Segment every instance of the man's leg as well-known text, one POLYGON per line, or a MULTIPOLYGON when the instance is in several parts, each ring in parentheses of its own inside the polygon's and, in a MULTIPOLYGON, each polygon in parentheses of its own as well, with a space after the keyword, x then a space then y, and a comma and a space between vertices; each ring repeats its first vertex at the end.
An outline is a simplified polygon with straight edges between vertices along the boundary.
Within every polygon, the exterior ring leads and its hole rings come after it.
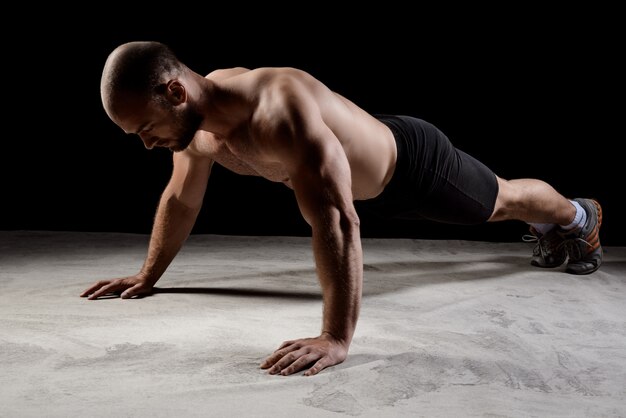
POLYGON ((552 186, 540 180, 528 179, 505 180, 497 177, 499 189, 493 213, 489 219, 489 222, 507 220, 519 220, 532 224, 542 224, 537 226, 545 231, 542 233, 531 227, 539 241, 533 255, 532 264, 543 267, 555 267, 562 264, 569 254, 567 271, 574 274, 587 274, 599 269, 602 259, 602 251, 599 239, 599 230, 602 219, 602 211, 598 202, 590 199, 579 199, 569 200, 556 191, 552 186), (549 228, 552 223, 555 228, 549 228))

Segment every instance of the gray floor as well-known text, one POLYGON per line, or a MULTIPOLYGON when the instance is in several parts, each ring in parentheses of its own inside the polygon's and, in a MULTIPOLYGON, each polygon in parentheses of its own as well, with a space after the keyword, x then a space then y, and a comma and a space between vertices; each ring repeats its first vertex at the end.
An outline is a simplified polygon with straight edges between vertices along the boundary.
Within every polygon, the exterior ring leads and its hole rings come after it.
POLYGON ((571 276, 560 269, 544 270, 529 266, 530 243, 364 239, 365 279, 362 311, 349 357, 344 363, 312 377, 267 375, 257 365, 284 340, 317 335, 320 326, 321 301, 308 238, 193 235, 161 281, 157 295, 137 300, 108 299, 89 302, 77 295, 95 280, 134 273, 143 262, 148 236, 127 234, 36 232, 2 232, 0 238, 0 417, 50 416, 131 417, 217 416, 320 417, 352 416, 607 417, 626 416, 626 247, 606 247, 604 268, 590 276, 571 276))

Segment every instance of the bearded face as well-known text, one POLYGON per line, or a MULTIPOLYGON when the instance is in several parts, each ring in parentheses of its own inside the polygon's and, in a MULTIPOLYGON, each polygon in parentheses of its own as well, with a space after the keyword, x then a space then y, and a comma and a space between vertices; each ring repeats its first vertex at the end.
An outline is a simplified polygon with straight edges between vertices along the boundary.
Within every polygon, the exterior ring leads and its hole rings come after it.
POLYGON ((181 106, 172 108, 172 131, 170 143, 164 145, 174 152, 178 152, 187 148, 193 139, 196 133, 199 129, 202 121, 202 115, 194 108, 188 105, 183 107, 181 106))

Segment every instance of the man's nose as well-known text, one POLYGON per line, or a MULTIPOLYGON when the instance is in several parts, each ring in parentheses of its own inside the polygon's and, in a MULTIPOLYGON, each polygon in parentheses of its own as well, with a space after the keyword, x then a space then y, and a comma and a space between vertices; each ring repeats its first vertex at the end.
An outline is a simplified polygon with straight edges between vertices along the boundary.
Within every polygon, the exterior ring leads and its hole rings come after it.
POLYGON ((140 138, 142 141, 146 149, 152 149, 157 141, 158 140, 154 137, 146 134, 139 134, 140 138))

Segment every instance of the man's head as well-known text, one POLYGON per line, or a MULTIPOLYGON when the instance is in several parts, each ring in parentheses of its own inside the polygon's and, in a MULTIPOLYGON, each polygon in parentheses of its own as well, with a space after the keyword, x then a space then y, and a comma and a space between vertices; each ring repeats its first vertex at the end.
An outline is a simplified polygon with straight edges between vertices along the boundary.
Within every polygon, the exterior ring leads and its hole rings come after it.
POLYGON ((188 82, 190 81, 190 70, 180 62, 170 48, 159 42, 130 42, 118 46, 107 58, 101 78, 101 96, 103 105, 109 117, 126 132, 138 134, 148 149, 154 146, 166 147, 173 151, 184 150, 192 140, 202 121, 202 116, 196 105, 189 100, 188 82))

